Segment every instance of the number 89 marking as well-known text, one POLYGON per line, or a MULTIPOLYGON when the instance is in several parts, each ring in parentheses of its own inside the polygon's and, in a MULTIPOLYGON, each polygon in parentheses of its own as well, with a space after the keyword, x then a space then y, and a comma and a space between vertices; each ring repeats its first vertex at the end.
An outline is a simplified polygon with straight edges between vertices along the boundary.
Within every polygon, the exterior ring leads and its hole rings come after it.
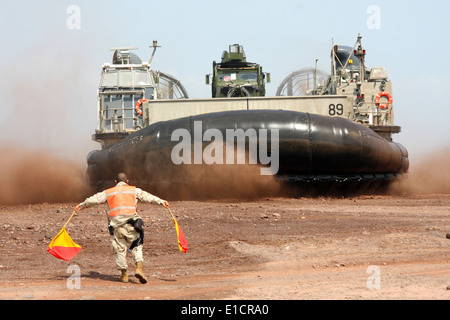
POLYGON ((330 116, 339 115, 343 115, 343 105, 341 104, 333 105, 335 104, 330 104, 329 107, 329 114, 330 116))

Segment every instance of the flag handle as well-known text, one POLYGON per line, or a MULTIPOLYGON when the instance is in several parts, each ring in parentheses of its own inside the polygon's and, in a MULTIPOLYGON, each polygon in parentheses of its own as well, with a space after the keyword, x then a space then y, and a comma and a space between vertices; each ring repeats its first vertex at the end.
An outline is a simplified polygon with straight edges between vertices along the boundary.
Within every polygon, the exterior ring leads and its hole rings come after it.
POLYGON ((69 218, 65 224, 64 223, 63 229, 66 227, 76 212, 76 210, 74 210, 69 218))
POLYGON ((171 207, 167 208, 171 214, 173 219, 175 219, 175 218, 170 208, 171 207))

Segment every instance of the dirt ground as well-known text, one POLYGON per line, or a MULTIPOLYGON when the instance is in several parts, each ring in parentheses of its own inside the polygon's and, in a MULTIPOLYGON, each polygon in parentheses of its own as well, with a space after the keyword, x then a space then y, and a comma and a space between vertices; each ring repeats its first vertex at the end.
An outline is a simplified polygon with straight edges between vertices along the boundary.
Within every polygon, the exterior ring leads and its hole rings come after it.
MULTIPOLYGON (((74 241, 84 248, 70 263, 60 260, 47 253, 47 246, 68 219, 77 202, 0 206, 0 299, 15 300, 99 300, 104 299, 187 300, 306 300, 341 299, 362 300, 397 299, 446 300, 450 299, 450 240, 445 235, 450 232, 450 194, 398 195, 359 196, 342 198, 318 197, 261 198, 257 200, 171 201, 171 207, 189 243, 188 254, 178 251, 175 228, 169 212, 161 206, 139 203, 139 214, 145 219, 144 269, 150 281, 143 286, 132 275, 128 284, 121 283, 110 250, 110 238, 106 225, 105 205, 87 208, 74 217, 66 229, 74 241)), ((134 263, 129 255, 130 274, 134 275, 134 263)))

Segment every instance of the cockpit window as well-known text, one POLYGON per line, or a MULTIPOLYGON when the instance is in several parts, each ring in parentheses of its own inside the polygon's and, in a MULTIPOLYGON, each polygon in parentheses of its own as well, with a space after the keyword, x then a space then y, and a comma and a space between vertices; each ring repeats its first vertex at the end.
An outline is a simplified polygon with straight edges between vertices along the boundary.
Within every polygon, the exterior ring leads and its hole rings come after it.
POLYGON ((103 87, 129 87, 150 86, 152 85, 149 73, 145 71, 139 70, 105 70, 102 76, 101 85, 103 87))
POLYGON ((103 74, 101 86, 106 87, 113 87, 117 86, 117 73, 116 71, 110 72, 112 71, 105 71, 103 74))
POLYGON ((119 86, 122 87, 131 87, 133 84, 132 78, 132 74, 131 70, 120 70, 119 73, 119 86))
POLYGON ((147 86, 151 84, 150 82, 149 75, 147 72, 139 71, 134 71, 135 73, 135 85, 138 86, 147 86))

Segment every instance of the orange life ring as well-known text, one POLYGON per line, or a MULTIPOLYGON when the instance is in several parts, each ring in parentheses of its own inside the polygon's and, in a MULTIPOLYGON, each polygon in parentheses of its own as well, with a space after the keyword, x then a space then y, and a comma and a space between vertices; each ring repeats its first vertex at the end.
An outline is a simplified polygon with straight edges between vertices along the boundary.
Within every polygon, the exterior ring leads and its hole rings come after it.
POLYGON ((391 95, 389 93, 385 92, 381 92, 377 94, 375 98, 375 104, 381 108, 382 109, 386 109, 390 106, 388 105, 393 103, 393 99, 391 95), (384 96, 387 97, 388 101, 388 103, 382 104, 380 104, 380 98, 384 96))
POLYGON ((148 99, 141 99, 137 101, 135 108, 136 112, 141 116, 143 115, 143 112, 141 108, 141 104, 146 101, 148 101, 148 99))

